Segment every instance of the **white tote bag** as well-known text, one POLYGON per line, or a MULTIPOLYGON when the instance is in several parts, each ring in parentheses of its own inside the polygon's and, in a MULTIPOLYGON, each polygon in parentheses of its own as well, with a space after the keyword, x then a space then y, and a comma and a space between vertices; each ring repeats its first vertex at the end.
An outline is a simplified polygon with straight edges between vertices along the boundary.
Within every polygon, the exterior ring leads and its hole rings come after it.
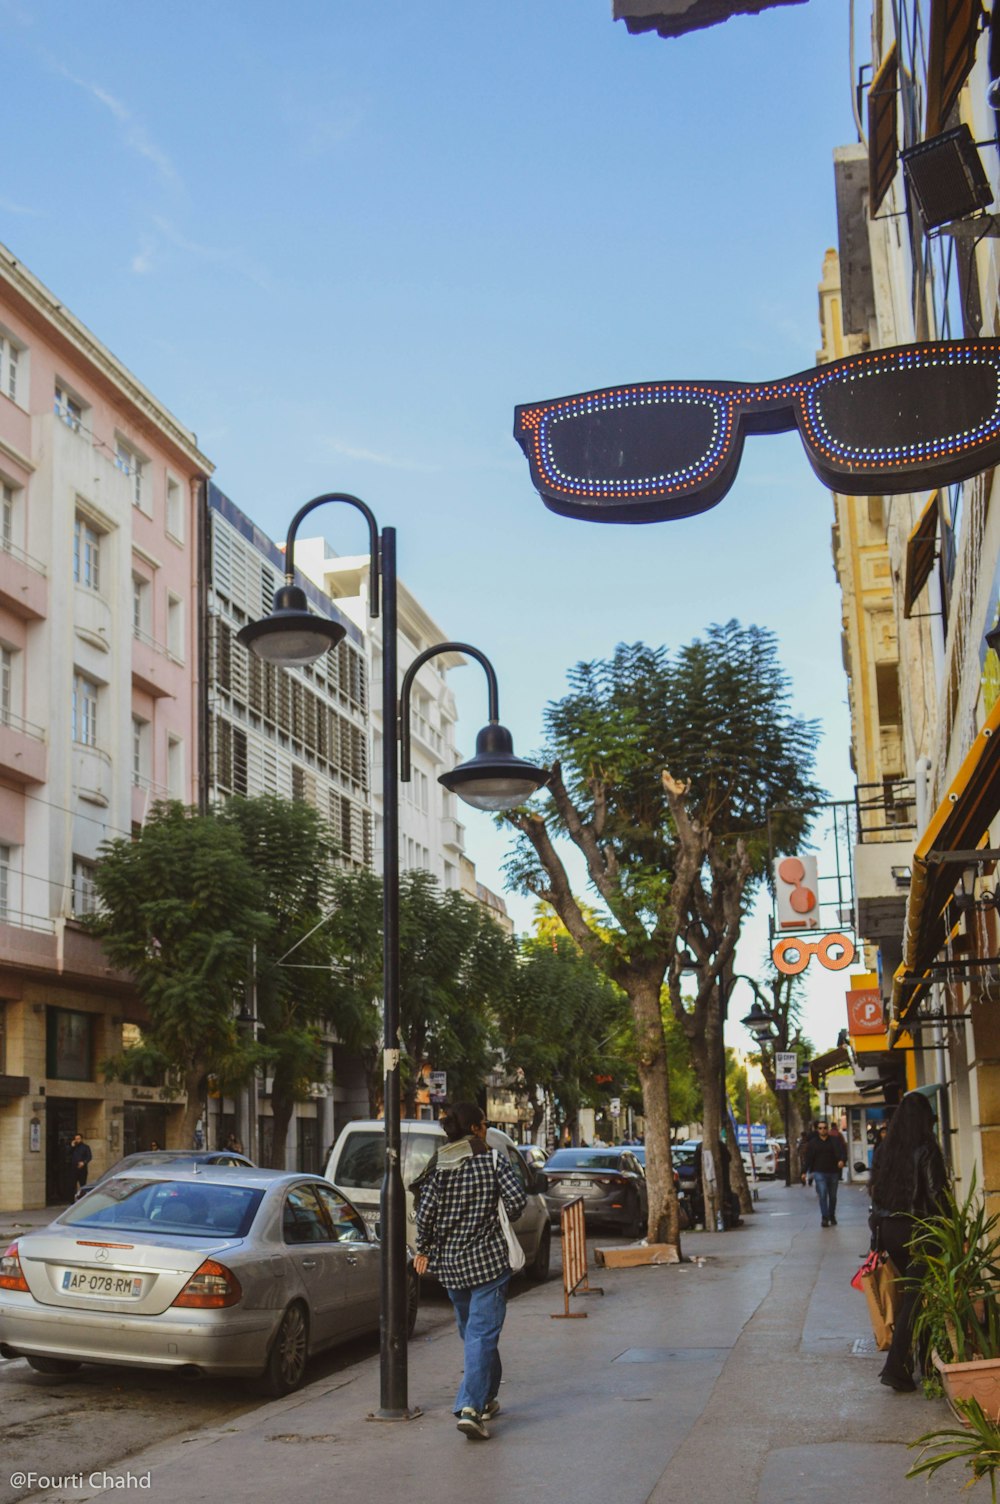
MULTIPOLYGON (((509 1264, 513 1274, 519 1272, 525 1266, 525 1254, 512 1225, 501 1194, 498 1198, 498 1215, 500 1228, 506 1244, 509 1264)), ((495 1170, 499 1170, 499 1151, 493 1149, 493 1157, 495 1170)))

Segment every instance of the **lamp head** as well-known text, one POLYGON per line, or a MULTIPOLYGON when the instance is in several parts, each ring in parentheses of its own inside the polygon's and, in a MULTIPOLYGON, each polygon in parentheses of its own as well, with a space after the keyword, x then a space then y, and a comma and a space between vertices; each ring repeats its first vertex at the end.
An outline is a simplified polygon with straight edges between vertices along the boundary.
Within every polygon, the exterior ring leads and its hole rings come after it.
POLYGON ((774 1025, 773 1016, 762 1008, 759 1001, 755 1000, 748 1015, 741 1020, 742 1026, 750 1032, 758 1043, 763 1043, 774 1037, 773 1031, 774 1025))
POLYGON ((275 592, 272 612, 266 617, 243 627, 237 635, 239 641, 263 660, 286 667, 304 667, 314 662, 346 636, 346 627, 325 617, 310 612, 304 591, 298 586, 286 584, 275 592))
POLYGON ((526 802, 528 798, 548 781, 549 773, 547 769, 530 764, 514 754, 511 734, 506 728, 492 721, 477 734, 475 756, 439 777, 438 782, 475 808, 494 811, 513 809, 526 802))

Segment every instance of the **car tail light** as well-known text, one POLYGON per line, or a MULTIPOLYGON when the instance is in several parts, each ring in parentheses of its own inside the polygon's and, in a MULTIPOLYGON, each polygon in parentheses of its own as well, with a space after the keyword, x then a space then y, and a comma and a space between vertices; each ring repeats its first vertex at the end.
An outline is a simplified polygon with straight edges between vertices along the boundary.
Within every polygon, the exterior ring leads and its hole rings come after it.
POLYGON ((234 1273, 225 1266, 213 1260, 209 1259, 204 1261, 172 1303, 175 1307, 198 1308, 219 1308, 234 1305, 241 1299, 242 1289, 234 1273))
POLYGON ((17 1241, 13 1241, 6 1250, 0 1261, 0 1289, 24 1291, 29 1291, 29 1287, 22 1270, 20 1262, 17 1241))

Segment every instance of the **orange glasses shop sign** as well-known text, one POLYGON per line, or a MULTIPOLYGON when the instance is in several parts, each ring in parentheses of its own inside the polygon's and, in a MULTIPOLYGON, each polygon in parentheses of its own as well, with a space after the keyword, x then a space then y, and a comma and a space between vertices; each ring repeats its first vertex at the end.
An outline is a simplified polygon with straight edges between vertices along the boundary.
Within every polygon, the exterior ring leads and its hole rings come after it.
POLYGON ((836 971, 845 969, 853 963, 856 953, 853 941, 845 934, 834 932, 814 941, 796 936, 787 936, 777 941, 772 951, 772 959, 778 971, 786 975, 797 975, 804 971, 814 955, 825 969, 836 971))
POLYGON ((790 856, 774 861, 774 876, 778 925, 782 931, 816 929, 820 928, 818 894, 818 864, 815 856, 790 856))

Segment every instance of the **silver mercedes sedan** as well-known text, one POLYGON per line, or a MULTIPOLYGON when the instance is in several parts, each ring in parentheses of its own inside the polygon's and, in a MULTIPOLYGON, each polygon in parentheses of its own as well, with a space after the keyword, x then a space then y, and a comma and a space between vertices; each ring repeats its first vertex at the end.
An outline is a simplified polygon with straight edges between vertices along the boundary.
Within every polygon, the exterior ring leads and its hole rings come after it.
MULTIPOLYGON (((40 1373, 64 1375, 89 1362, 176 1371, 181 1374, 258 1377, 269 1395, 288 1394, 302 1383, 308 1357, 321 1349, 378 1327, 380 1306, 380 1245, 350 1202, 322 1177, 261 1169, 207 1166, 137 1170, 120 1174, 95 1187, 48 1226, 14 1240, 0 1258, 0 1357, 23 1357, 40 1373)), ((416 1321, 419 1281, 411 1266, 408 1270, 409 1332, 416 1321)))

